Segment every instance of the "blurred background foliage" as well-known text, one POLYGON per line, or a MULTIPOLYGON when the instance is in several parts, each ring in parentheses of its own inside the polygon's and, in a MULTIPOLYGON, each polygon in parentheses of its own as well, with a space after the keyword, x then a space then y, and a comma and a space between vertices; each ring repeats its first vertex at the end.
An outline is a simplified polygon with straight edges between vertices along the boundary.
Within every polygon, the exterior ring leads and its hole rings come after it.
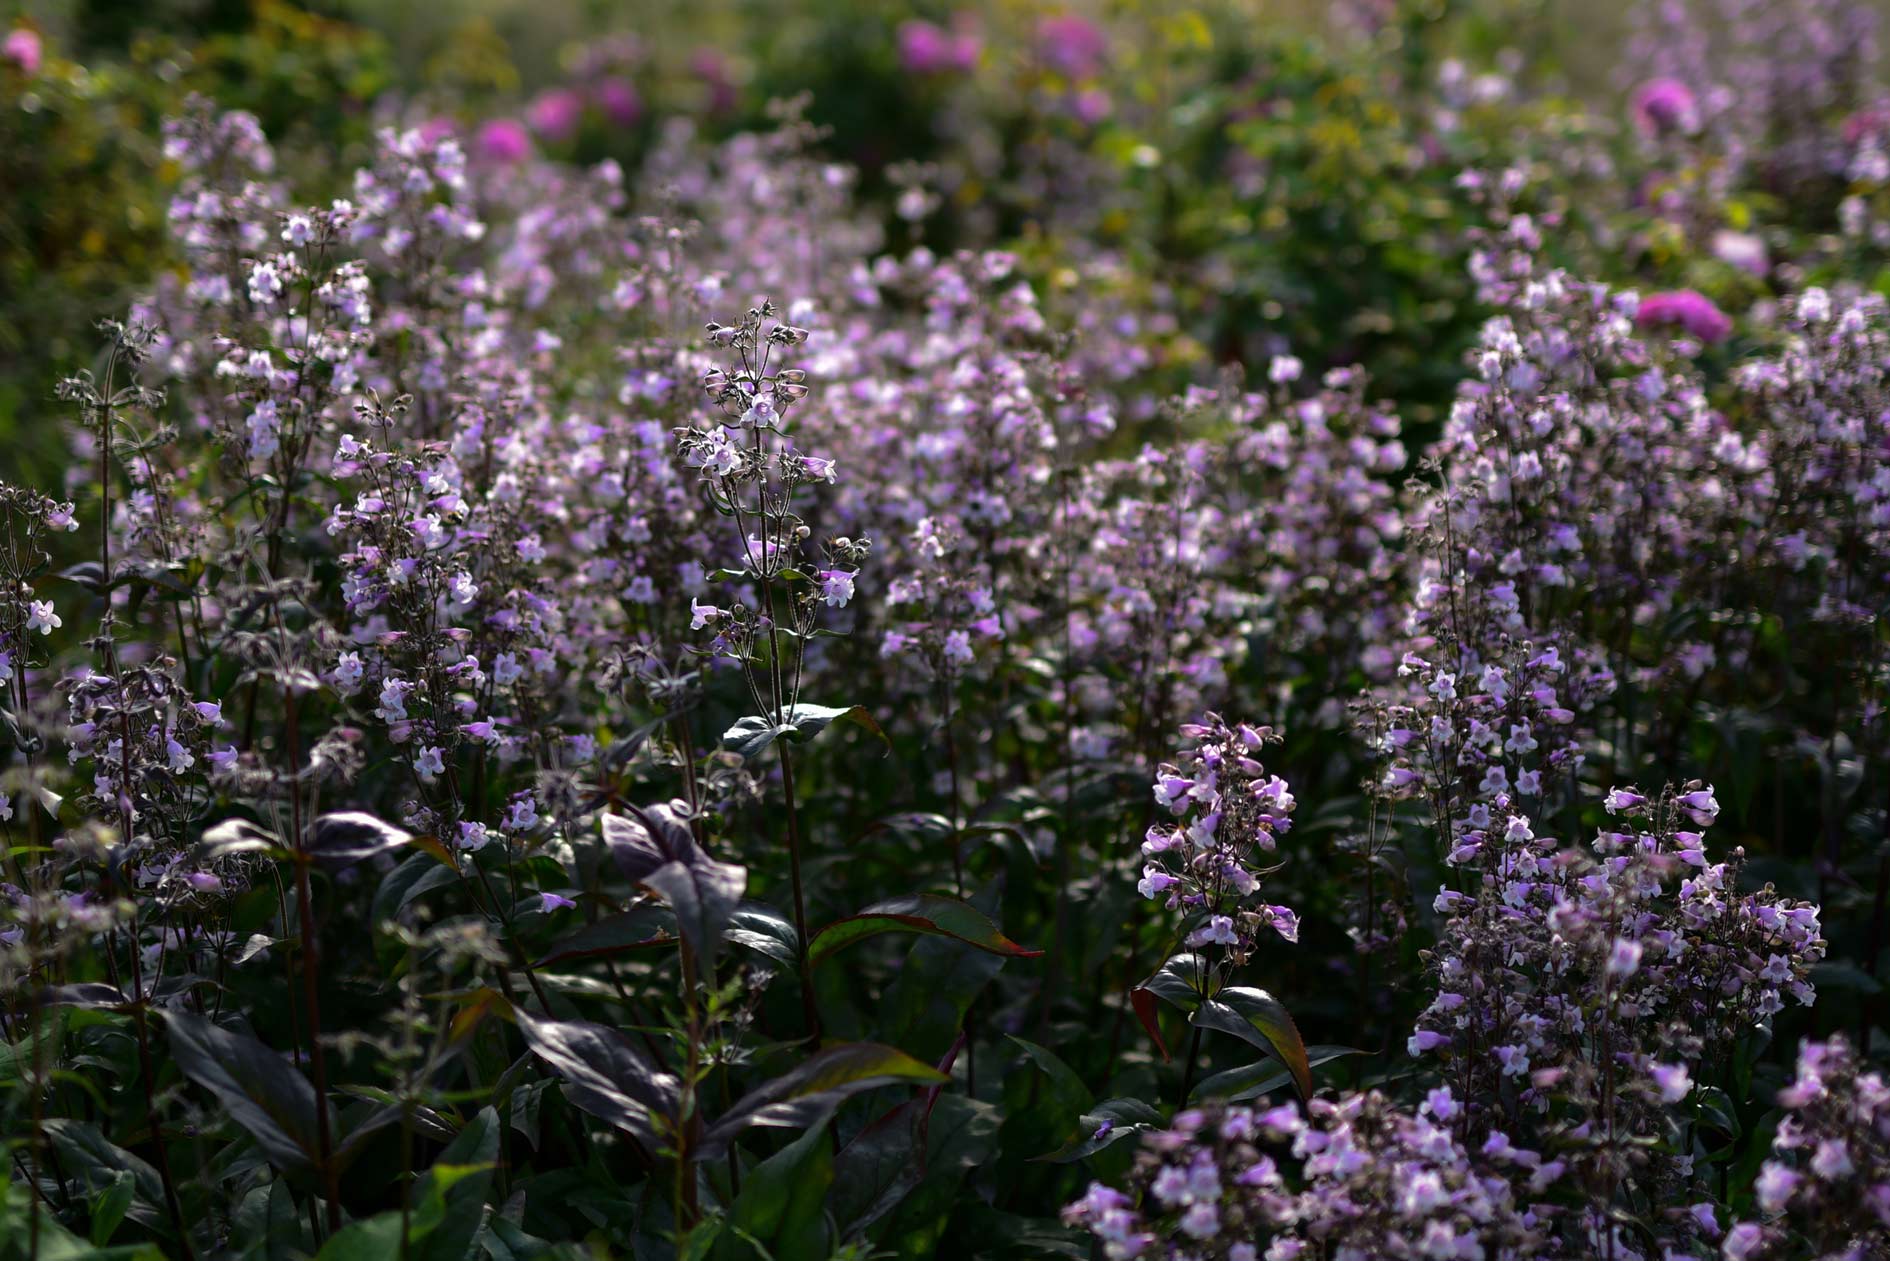
MULTIPOLYGON (((580 162, 614 159, 634 174, 662 128, 681 120, 709 137, 767 124, 770 101, 807 94, 828 155, 860 168, 866 196, 885 213, 888 245, 1014 247, 1047 292, 1092 301, 1103 256, 1124 284, 1162 284, 1180 325, 1157 363, 1258 362, 1288 347, 1318 367, 1357 361, 1424 426, 1448 396, 1476 321, 1465 274, 1466 208, 1451 183, 1467 165, 1498 167, 1549 147, 1603 151, 1621 139, 1624 91, 1616 64, 1628 5, 1552 0, 974 0, 896 5, 868 0, 453 0, 0 0, 0 28, 34 31, 45 51, 33 74, 0 60, 0 475, 52 488, 66 465, 49 401, 52 382, 92 352, 91 324, 167 265, 161 219, 172 178, 158 140, 160 120, 194 91, 256 114, 281 153, 290 185, 310 200, 333 195, 377 126, 448 118, 471 131, 490 118, 522 118, 539 148, 580 162), (1092 56, 1053 24, 1075 17, 1108 36, 1092 56), (1506 93, 1480 94, 1488 77, 1511 85, 1506 93)), ((1602 221, 1623 207, 1587 204, 1574 187, 1554 214, 1597 221, 1563 245, 1592 275, 1689 284, 1740 306, 1752 284, 1667 225, 1602 221)), ((1828 207, 1767 207, 1731 197, 1727 214, 1829 216, 1828 207)))

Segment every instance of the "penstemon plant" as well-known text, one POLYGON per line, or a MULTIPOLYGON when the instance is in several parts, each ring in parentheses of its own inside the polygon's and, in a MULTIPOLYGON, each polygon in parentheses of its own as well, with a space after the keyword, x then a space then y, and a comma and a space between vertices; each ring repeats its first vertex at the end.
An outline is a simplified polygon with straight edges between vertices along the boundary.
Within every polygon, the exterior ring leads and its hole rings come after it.
POLYGON ((854 597, 856 579, 871 545, 869 539, 838 536, 813 544, 811 529, 796 510, 797 491, 837 479, 833 461, 796 449, 786 431, 786 413, 809 392, 802 369, 780 367, 775 358, 809 339, 808 329, 778 320, 776 307, 765 299, 734 326, 708 325, 709 343, 733 356, 727 366, 706 370, 701 383, 726 423, 679 432, 678 449, 685 463, 699 471, 709 504, 732 522, 739 544, 737 564, 711 575, 749 588, 748 604, 737 598, 726 609, 691 600, 692 629, 713 631, 707 654, 737 663, 758 712, 733 726, 725 739, 736 752, 751 759, 774 745, 780 765, 796 934, 803 944, 799 961, 807 1038, 817 1043, 822 1034, 805 944, 808 937, 802 862, 802 839, 791 743, 844 716, 871 723, 862 710, 803 704, 800 699, 805 664, 824 609, 844 609, 854 597))
MULTIPOLYGON (((682 11, 652 17, 649 42, 600 38, 519 108, 428 71, 335 124, 226 110, 136 66, 91 74, 25 20, 0 43, 0 137, 26 166, 0 217, 0 273, 33 286, 66 256, 64 170, 97 146, 90 117, 162 167, 145 222, 163 249, 86 371, 0 371, 0 1260, 467 1261, 542 1258, 1158 1257, 1186 1261, 1854 1259, 1890 1250, 1882 977, 1890 926, 1884 703, 1890 680, 1890 310, 1877 292, 1890 246, 1890 115, 1858 5, 1804 0, 1785 21, 1742 4, 1665 5, 1605 99, 1525 54, 1489 54, 1481 7, 1340 6, 1321 46, 1221 13, 1088 15, 1027 3, 895 24, 811 16, 812 41, 682 11), (750 109, 749 88, 808 78, 807 49, 849 48, 847 87, 750 109)), ((281 43, 272 36, 177 60, 192 88, 281 43)), ((74 358, 52 310, 98 298, 48 286, 44 362, 74 358)), ((269 8, 310 62, 337 30, 269 8)), ((21 302, 6 291, 0 341, 14 348, 21 302)))

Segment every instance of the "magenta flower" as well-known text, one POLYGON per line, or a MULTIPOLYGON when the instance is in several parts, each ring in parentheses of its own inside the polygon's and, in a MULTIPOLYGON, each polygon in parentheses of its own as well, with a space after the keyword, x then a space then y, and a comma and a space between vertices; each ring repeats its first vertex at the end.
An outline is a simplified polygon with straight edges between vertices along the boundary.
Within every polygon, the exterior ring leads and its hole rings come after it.
POLYGON ((1078 15, 1066 13, 1044 17, 1040 22, 1037 31, 1039 48, 1046 62, 1060 73, 1073 78, 1088 78, 1099 72, 1107 52, 1107 42, 1104 33, 1088 20, 1078 15))
POLYGON ((19 27, 9 33, 0 52, 26 76, 31 77, 38 73, 43 61, 43 45, 38 33, 28 28, 19 27))
POLYGON ((1677 327, 1703 342, 1714 343, 1725 339, 1732 331, 1733 321, 1709 299, 1695 290, 1685 289, 1651 294, 1641 300, 1635 321, 1640 328, 1677 327))
POLYGON ((949 32, 932 22, 916 19, 901 24, 898 30, 898 42, 901 67, 909 73, 930 75, 951 72, 964 73, 974 68, 981 49, 981 41, 968 22, 954 19, 954 31, 949 32))
POLYGON ((702 47, 693 54, 690 61, 690 72, 709 88, 709 110, 714 113, 723 113, 733 108, 736 102, 735 87, 729 75, 726 60, 718 50, 712 47, 702 47))
POLYGON ((1632 108, 1634 119, 1643 132, 1652 135, 1695 132, 1700 124, 1696 100, 1692 91, 1686 84, 1671 78, 1656 78, 1646 83, 1635 92, 1632 108))
POLYGON ((626 127, 634 125, 642 116, 643 104, 636 87, 628 80, 618 76, 600 80, 592 89, 593 99, 600 110, 615 126, 626 127))
POLYGON ((532 142, 524 125, 514 119, 500 118, 487 121, 479 129, 475 138, 475 151, 486 160, 502 163, 516 163, 529 157, 532 152, 532 142))
POLYGON ((527 118, 531 129, 546 140, 560 142, 567 140, 576 133, 582 118, 584 104, 579 94, 567 87, 542 92, 528 107, 527 118))

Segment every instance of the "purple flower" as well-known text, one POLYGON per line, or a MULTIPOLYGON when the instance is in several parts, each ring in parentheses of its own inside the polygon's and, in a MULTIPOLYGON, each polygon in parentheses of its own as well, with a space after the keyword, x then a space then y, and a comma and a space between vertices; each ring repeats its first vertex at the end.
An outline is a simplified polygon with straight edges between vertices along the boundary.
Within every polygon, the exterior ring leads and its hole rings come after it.
POLYGON ((1748 1222, 1735 1225, 1727 1234, 1722 1247, 1723 1261, 1746 1261, 1760 1254, 1764 1246, 1764 1232, 1760 1225, 1748 1222))
POLYGON ((540 894, 540 912, 549 913, 559 909, 568 909, 576 907, 576 903, 572 900, 554 893, 546 892, 540 894))
POLYGON ((532 143, 526 127, 516 119, 496 118, 488 121, 481 126, 475 136, 475 152, 489 161, 508 164, 523 161, 532 155, 532 143))
POLYGON ((0 54, 26 76, 31 77, 37 74, 42 64, 43 48, 41 39, 37 32, 25 27, 17 27, 9 33, 0 49, 0 54))
POLYGON ((1703 342, 1715 343, 1729 336, 1733 327, 1733 321, 1709 299, 1695 290, 1684 289, 1654 293, 1642 299, 1636 315, 1636 324, 1644 329, 1676 326, 1703 342))
POLYGON ((903 69, 912 74, 934 75, 949 72, 964 73, 975 67, 982 43, 967 20, 970 15, 959 15, 954 21, 955 31, 949 32, 931 22, 916 18, 902 23, 897 32, 900 61, 903 69))
POLYGON ((1656 78, 1642 85, 1633 96, 1632 111, 1637 125, 1645 132, 1652 135, 1695 132, 1700 125, 1696 101, 1693 92, 1686 84, 1671 78, 1656 78))
POLYGON ((606 118, 619 127, 630 127, 639 121, 643 112, 642 100, 634 84, 626 78, 610 77, 598 81, 592 88, 593 99, 606 118))
POLYGON ((820 585, 820 597, 829 607, 844 608, 854 596, 856 574, 844 570, 830 569, 817 572, 820 585))
POLYGON ((1088 78, 1099 72, 1107 52, 1107 41, 1103 32, 1086 18, 1072 13, 1045 16, 1038 24, 1037 33, 1038 46, 1046 62, 1061 74, 1074 79, 1088 78))
POLYGON ((1648 1072, 1663 1102, 1670 1104, 1680 1102, 1692 1090, 1692 1080, 1685 1065, 1651 1064, 1648 1072))
POLYGON ((1769 256, 1764 241, 1756 235, 1720 229, 1713 234, 1710 245, 1713 255, 1722 262, 1755 276, 1764 277, 1770 270, 1769 256))
POLYGON ((565 142, 575 134, 582 119, 584 104, 580 95, 567 87, 544 91, 531 102, 526 114, 531 129, 547 140, 554 142, 565 142))

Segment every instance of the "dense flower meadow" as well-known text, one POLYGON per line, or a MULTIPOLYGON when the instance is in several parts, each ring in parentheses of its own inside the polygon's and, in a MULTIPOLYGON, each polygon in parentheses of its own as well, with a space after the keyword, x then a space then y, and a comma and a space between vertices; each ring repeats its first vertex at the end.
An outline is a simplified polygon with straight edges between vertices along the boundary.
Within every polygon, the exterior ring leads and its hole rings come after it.
MULTIPOLYGON (((1890 91, 1869 3, 1674 0, 1638 10, 1607 87, 1574 94, 1520 50, 1390 1, 1342 5, 1325 40, 1233 45, 1205 18, 1151 28, 1080 6, 910 14, 885 29, 883 54, 936 122, 920 149, 863 160, 805 94, 735 119, 749 78, 698 54, 690 98, 645 101, 637 43, 599 43, 560 82, 514 100, 384 92, 359 143, 272 134, 256 113, 191 92, 153 128, 162 258, 32 397, 64 476, 0 453, 0 1258, 1018 1258, 1178 1261, 1890 1258, 1890 729, 1890 91), (608 127, 640 129, 619 157, 583 148, 608 127)), ((0 48, 8 129, 71 125, 72 68, 27 21, 0 48)))

